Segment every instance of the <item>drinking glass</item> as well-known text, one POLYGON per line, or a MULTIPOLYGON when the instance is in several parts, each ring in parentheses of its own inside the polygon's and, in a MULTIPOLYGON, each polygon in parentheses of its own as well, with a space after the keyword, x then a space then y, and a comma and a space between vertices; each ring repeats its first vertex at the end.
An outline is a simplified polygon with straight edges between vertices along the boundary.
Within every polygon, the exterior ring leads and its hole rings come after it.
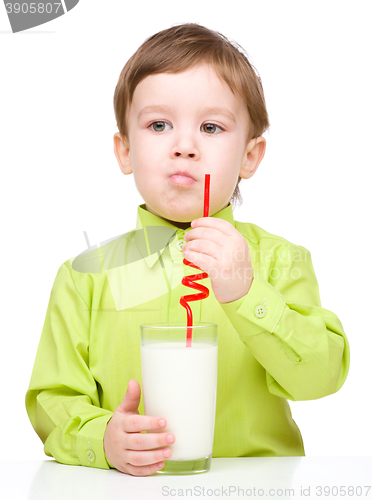
POLYGON ((186 347, 187 326, 182 323, 158 323, 141 325, 141 351, 142 385, 145 415, 163 417, 167 420, 167 425, 165 429, 150 432, 172 432, 175 437, 175 443, 168 446, 172 451, 171 459, 165 461, 165 465, 157 474, 191 474, 209 471, 212 454, 215 417, 217 382, 217 362, 218 348, 217 325, 210 323, 195 323, 192 327, 192 341, 190 347, 186 347))

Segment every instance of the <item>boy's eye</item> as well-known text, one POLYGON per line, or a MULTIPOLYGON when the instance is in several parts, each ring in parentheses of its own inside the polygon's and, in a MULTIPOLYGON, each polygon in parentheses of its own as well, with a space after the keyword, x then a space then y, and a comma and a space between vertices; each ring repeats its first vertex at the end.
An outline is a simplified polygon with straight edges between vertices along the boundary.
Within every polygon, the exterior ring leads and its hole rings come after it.
POLYGON ((154 123, 150 124, 150 128, 157 132, 161 132, 165 130, 167 125, 169 127, 171 126, 167 123, 163 121, 158 121, 156 122, 152 122, 154 123))
POLYGON ((212 135, 213 134, 218 133, 222 131, 221 127, 211 123, 207 123, 203 125, 202 126, 202 130, 207 133, 212 135))

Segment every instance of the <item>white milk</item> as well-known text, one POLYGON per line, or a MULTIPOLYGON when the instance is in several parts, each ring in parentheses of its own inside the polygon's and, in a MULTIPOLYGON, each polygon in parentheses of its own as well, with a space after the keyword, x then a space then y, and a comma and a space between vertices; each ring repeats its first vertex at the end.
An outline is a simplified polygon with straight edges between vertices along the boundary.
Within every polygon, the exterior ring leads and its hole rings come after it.
POLYGON ((192 460, 206 457, 212 453, 216 398, 217 376, 217 353, 218 347, 208 344, 193 343, 191 347, 186 347, 185 342, 171 342, 150 344, 141 347, 142 381, 145 415, 163 417, 167 420, 166 431, 175 434, 175 443, 169 446, 172 451, 171 460, 192 460))

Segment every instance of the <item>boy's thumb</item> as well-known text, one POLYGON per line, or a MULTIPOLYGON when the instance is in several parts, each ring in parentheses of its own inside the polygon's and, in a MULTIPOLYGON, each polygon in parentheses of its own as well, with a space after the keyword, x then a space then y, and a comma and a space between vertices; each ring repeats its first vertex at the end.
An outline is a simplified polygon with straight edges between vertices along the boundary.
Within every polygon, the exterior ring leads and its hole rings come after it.
POLYGON ((122 401, 117 409, 122 412, 128 413, 136 413, 140 402, 141 390, 140 386, 137 380, 132 379, 128 381, 128 385, 127 390, 124 396, 122 401))

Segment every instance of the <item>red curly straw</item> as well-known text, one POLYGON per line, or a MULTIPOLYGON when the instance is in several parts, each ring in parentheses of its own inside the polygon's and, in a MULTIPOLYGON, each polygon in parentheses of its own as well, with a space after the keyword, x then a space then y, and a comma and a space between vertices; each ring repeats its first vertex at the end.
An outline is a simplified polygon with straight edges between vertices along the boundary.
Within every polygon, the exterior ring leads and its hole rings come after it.
MULTIPOLYGON (((195 281, 208 278, 208 274, 204 272, 203 273, 187 276, 182 279, 182 284, 186 286, 200 291, 200 293, 182 296, 180 299, 180 304, 187 309, 187 330, 186 347, 191 347, 193 319, 192 314, 192 310, 187 302, 205 299, 209 296, 209 289, 203 285, 194 283, 195 281)), ((209 217, 209 203, 210 181, 210 174, 205 174, 204 201, 204 208, 203 217, 209 217)), ((186 259, 184 257, 183 263, 193 268, 201 270, 201 269, 186 259)))

